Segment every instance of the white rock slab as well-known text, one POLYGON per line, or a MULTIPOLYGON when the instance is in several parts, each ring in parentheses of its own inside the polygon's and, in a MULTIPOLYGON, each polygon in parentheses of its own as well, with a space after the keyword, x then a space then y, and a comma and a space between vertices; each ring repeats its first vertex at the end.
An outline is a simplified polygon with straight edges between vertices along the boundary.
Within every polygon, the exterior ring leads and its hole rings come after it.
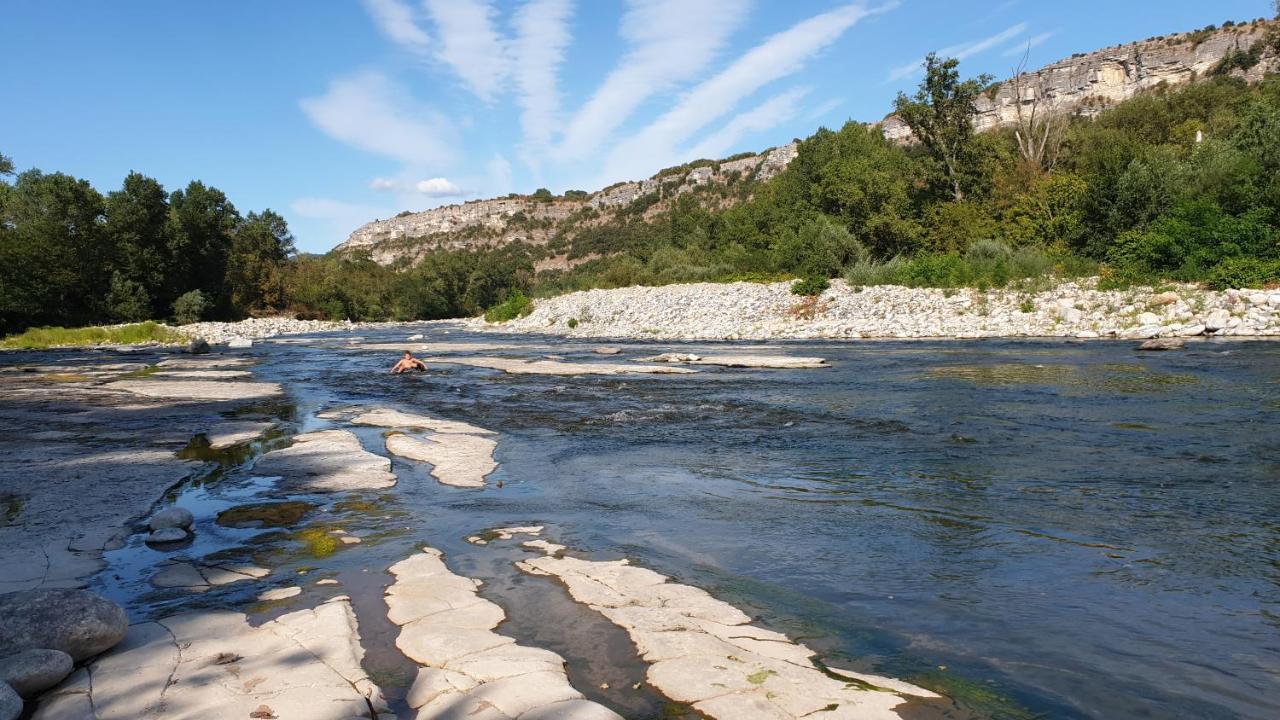
POLYGON ((386 449, 397 456, 432 464, 431 474, 441 483, 458 487, 484 487, 485 477, 494 471, 498 465, 493 458, 496 442, 486 437, 468 435, 440 433, 426 440, 395 433, 386 438, 386 449))
POLYGON ((92 683, 82 670, 45 696, 33 717, 39 720, 169 718, 248 718, 259 706, 266 705, 276 716, 333 720, 371 717, 370 706, 386 712, 382 694, 360 667, 363 656, 356 620, 347 597, 337 597, 311 610, 300 610, 253 628, 243 614, 224 611, 195 612, 133 625, 122 643, 90 665, 92 683))
POLYGON ((566 376, 591 375, 660 374, 689 374, 697 371, 668 365, 651 365, 608 363, 578 363, 549 360, 536 360, 530 361, 506 358, 488 357, 430 357, 423 361, 430 363, 463 365, 500 370, 510 374, 536 374, 566 376))
POLYGON ((735 368, 794 369, 826 368, 831 367, 823 357, 797 357, 777 355, 757 355, 753 354, 701 356, 677 353, 665 353, 654 357, 638 359, 638 362, 681 363, 686 364, 720 366, 735 368))
POLYGON ((282 394, 282 389, 277 383, 203 380, 138 379, 114 381, 105 385, 108 389, 121 390, 145 397, 164 399, 177 399, 193 401, 220 401, 254 399, 278 396, 282 394))
POLYGON ((436 433, 486 435, 494 434, 492 431, 462 422, 441 419, 384 408, 378 408, 361 414, 352 419, 353 424, 374 426, 395 429, 424 429, 436 433))
POLYGON ((476 595, 480 581, 456 575, 448 569, 439 550, 427 548, 389 568, 396 581, 387 590, 388 617, 401 628, 396 644, 407 656, 423 666, 406 699, 418 711, 417 720, 457 717, 473 720, 511 720, 515 718, 554 718, 588 720, 620 720, 620 716, 607 708, 584 698, 568 681, 562 657, 552 651, 519 645, 511 638, 493 631, 506 616, 499 606, 476 595))
POLYGON ((267 453, 259 459, 254 469, 255 474, 270 476, 282 476, 286 485, 317 492, 333 492, 357 490, 384 489, 395 485, 397 477, 391 472, 389 459, 364 450, 356 436, 347 430, 326 430, 296 436, 292 446, 267 453))
MULTIPOLYGON (((813 651, 779 633, 751 625, 750 618, 734 607, 716 599, 700 589, 678 584, 655 572, 630 566, 626 560, 605 562, 547 555, 517 563, 525 572, 556 577, 563 582, 574 599, 591 607, 628 632, 644 660, 650 663, 648 681, 673 700, 689 703, 709 717, 725 720, 790 720, 807 717, 901 720, 894 708, 904 703, 904 696, 936 698, 936 693, 898 681, 874 682, 871 678, 845 673, 851 679, 876 686, 866 690, 864 684, 840 681, 819 670, 812 661, 813 651)), ((551 544, 543 549, 551 554, 559 547, 551 544)))

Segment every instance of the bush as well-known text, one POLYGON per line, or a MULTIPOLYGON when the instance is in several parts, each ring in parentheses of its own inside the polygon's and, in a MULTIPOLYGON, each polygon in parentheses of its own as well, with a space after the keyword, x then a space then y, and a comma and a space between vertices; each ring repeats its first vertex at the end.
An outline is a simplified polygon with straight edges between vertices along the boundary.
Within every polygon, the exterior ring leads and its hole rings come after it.
POLYGON ((522 293, 517 291, 506 300, 488 309, 484 315, 486 322, 505 322, 518 317, 525 317, 533 311, 533 302, 522 293))
POLYGON ((571 329, 578 327, 579 321, 575 318, 570 318, 567 322, 567 326, 571 329))
POLYGON ((1233 288, 1261 287, 1273 283, 1280 282, 1280 260, 1269 260, 1251 257, 1237 257, 1224 259, 1208 274, 1208 283, 1213 289, 1222 290, 1233 288))
POLYGON ((187 336, 162 325, 149 321, 143 323, 111 327, 64 328, 59 327, 30 329, 21 334, 7 337, 0 341, 0 347, 22 349, 39 349, 64 346, 91 346, 104 344, 123 345, 156 342, 170 344, 179 344, 187 341, 187 336))
POLYGON ((121 322, 137 322, 147 319, 150 314, 150 299, 145 289, 140 283, 125 279, 118 273, 114 273, 106 300, 109 313, 112 319, 121 322))
POLYGON ((210 304, 203 293, 199 290, 192 290, 180 296, 173 304, 173 311, 176 322, 181 325, 199 322, 208 310, 210 304))
POLYGON ((796 281, 791 288, 791 292, 796 295, 807 296, 817 296, 829 288, 830 284, 826 278, 818 276, 812 276, 796 281))

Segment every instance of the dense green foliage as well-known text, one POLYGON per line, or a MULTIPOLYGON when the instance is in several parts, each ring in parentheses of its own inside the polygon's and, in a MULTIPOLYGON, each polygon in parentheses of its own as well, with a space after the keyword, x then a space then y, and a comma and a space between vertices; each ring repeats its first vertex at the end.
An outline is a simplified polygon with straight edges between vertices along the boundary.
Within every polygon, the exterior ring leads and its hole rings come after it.
MULTIPOLYGON (((83 325, 98 322, 131 322, 168 316, 176 301, 192 291, 200 291, 204 304, 198 313, 226 319, 278 309, 284 306, 283 281, 294 243, 283 218, 270 210, 242 217, 222 192, 194 180, 184 189, 169 193, 154 179, 135 173, 128 174, 120 189, 103 196, 87 182, 62 173, 47 174, 35 169, 20 173, 12 184, 0 182, 0 332, 42 325, 83 325)), ((11 165, 5 157, 2 170, 11 165)))
POLYGON ((80 346, 104 344, 138 344, 151 342, 168 343, 178 343, 186 341, 187 337, 170 328, 149 321, 143 323, 111 327, 90 327, 69 329, 60 327, 35 328, 0 340, 0 347, 19 349, 40 349, 63 346, 80 346))
POLYGON ((517 291, 508 298, 485 312, 485 319, 489 322, 503 322, 528 315, 533 309, 533 302, 521 292, 517 291))
MULTIPOLYGON (((838 130, 821 129, 800 143, 798 158, 766 183, 736 172, 719 182, 681 186, 687 169, 721 164, 702 160, 659 175, 658 189, 606 214, 587 206, 557 224, 516 213, 507 227, 550 232, 546 244, 521 243, 470 251, 432 251, 389 268, 360 255, 296 256, 285 220, 270 211, 241 215, 220 191, 197 182, 168 194, 156 181, 135 173, 105 197, 76 177, 30 170, 0 185, 0 331, 33 326, 176 317, 184 321, 283 311, 306 317, 361 320, 457 317, 491 311, 492 318, 514 317, 527 308, 525 299, 576 290, 678 282, 803 279, 806 290, 840 275, 856 286, 888 283, 940 287, 995 287, 1042 277, 1101 274, 1109 286, 1172 280, 1204 282, 1215 287, 1280 283, 1280 78, 1271 76, 1255 86, 1224 73, 1176 90, 1160 89, 1107 109, 1091 119, 1073 118, 1050 168, 1024 159, 1012 131, 970 133, 968 122, 987 79, 961 80, 955 61, 931 58, 919 93, 898 98, 897 109, 923 142, 899 146, 885 139, 879 127, 850 122, 838 130), (569 260, 569 268, 534 270, 538 261, 553 257, 569 260)), ((559 202, 540 188, 535 200, 559 202)), ((0 155, 0 175, 12 166, 0 155)))

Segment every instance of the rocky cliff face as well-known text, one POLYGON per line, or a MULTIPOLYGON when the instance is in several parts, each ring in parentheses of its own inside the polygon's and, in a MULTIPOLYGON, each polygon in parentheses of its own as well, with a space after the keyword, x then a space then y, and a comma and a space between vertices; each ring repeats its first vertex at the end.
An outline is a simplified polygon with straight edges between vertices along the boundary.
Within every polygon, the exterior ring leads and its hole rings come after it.
MULTIPOLYGON (((1280 23, 1267 21, 1165 36, 1075 56, 1023 75, 1018 82, 1005 81, 980 98, 975 126, 980 131, 1017 125, 1018 107, 1040 102, 1058 112, 1069 112, 1090 117, 1126 99, 1161 86, 1180 86, 1211 75, 1230 54, 1247 50, 1262 42, 1258 62, 1248 69, 1234 68, 1230 73, 1253 82, 1261 79, 1265 73, 1280 70, 1276 50, 1266 45, 1269 33, 1279 30, 1280 23)), ((885 137, 898 142, 910 142, 912 131, 893 114, 881 121, 885 137)))
POLYGON ((643 181, 620 183, 584 197, 559 197, 549 201, 518 195, 495 199, 471 201, 368 223, 354 231, 334 252, 349 253, 368 250, 377 263, 390 264, 403 260, 414 261, 430 250, 496 247, 514 242, 544 243, 563 230, 571 220, 581 219, 588 223, 605 221, 616 212, 660 191, 665 202, 701 186, 750 180, 764 181, 780 173, 797 154, 796 144, 792 143, 756 155, 688 168, 670 169, 643 181))

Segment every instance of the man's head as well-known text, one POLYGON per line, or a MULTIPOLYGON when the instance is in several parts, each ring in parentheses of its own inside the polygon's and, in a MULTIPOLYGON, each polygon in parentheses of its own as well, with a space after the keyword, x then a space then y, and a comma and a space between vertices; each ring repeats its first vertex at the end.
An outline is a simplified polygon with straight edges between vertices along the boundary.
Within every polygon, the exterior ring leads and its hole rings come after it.
POLYGON ((412 359, 412 355, 410 350, 405 350, 403 355, 404 359, 412 359))

